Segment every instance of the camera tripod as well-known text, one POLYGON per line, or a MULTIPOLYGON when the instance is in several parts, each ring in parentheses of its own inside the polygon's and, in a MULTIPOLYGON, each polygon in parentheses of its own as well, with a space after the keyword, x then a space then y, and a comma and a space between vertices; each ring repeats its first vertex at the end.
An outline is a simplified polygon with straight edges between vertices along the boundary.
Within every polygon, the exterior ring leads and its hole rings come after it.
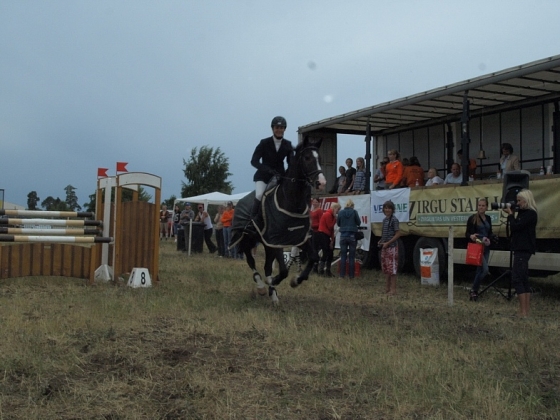
POLYGON ((505 298, 508 300, 511 300, 513 296, 512 289, 512 272, 513 254, 511 250, 509 252, 509 266, 507 270, 495 279, 493 281, 480 291, 478 292, 478 296, 482 296, 488 289, 493 288, 505 298), (507 277, 508 281, 508 290, 507 294, 505 293, 499 288, 496 285, 498 282, 507 277))

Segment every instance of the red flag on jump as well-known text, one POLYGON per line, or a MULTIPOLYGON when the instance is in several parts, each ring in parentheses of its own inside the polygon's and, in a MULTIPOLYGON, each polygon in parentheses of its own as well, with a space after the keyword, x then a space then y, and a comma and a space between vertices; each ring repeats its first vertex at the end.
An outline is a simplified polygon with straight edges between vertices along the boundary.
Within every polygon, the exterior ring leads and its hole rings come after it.
POLYGON ((108 169, 109 168, 98 168, 97 173, 97 177, 108 177, 107 173, 108 169))
POLYGON ((128 172, 127 167, 126 169, 127 162, 117 162, 116 165, 116 171, 119 172, 128 172))

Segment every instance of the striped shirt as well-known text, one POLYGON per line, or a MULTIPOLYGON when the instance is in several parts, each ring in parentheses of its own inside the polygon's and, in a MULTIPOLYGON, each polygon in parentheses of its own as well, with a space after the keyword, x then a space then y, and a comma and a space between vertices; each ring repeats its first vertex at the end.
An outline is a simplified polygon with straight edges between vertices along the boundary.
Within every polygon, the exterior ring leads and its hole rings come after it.
POLYGON ((364 191, 366 182, 365 173, 363 170, 359 169, 356 172, 353 188, 353 191, 364 191))
MULTIPOLYGON (((395 216, 391 215, 390 217, 385 217, 383 221, 381 241, 382 243, 386 243, 394 237, 397 231, 399 231, 399 221, 395 216)), ((397 246, 397 240, 388 245, 388 247, 393 247, 397 246)))

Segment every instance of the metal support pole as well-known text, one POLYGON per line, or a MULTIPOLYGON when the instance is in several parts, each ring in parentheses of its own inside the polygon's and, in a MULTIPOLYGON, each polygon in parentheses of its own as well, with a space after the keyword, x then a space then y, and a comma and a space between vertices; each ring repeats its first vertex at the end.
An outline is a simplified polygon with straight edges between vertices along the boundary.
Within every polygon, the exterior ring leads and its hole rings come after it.
POLYGON ((453 137, 453 132, 451 128, 451 126, 448 122, 447 126, 446 139, 446 154, 447 152, 446 169, 447 173, 451 172, 451 167, 454 162, 453 155, 454 146, 453 137))
POLYGON ((371 189, 372 172, 371 171, 371 143, 372 139, 371 132, 371 126, 369 123, 367 124, 365 141, 366 145, 365 161, 366 177, 366 184, 365 193, 370 193, 371 189))
POLYGON ((462 186, 468 185, 469 175, 470 149, 469 148, 470 143, 469 130, 469 121, 470 119, 469 110, 468 91, 465 90, 463 100, 463 110, 461 120, 461 139, 462 157, 461 161, 462 171, 462 186))
POLYGON ((560 174, 560 112, 559 101, 554 102, 553 123, 552 129, 553 133, 553 174, 560 174))

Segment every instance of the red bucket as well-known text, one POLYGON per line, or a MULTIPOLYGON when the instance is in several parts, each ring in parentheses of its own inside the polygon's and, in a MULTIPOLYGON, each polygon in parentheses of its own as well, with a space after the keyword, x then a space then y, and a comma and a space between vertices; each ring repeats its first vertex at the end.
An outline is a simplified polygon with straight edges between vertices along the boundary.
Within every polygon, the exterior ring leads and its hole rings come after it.
MULTIPOLYGON (((361 268, 361 263, 356 260, 355 261, 354 277, 358 277, 360 276, 361 268)), ((349 276, 349 263, 347 259, 346 264, 346 268, 345 273, 346 271, 346 276, 349 276)), ((340 273, 340 265, 341 263, 339 259, 337 266, 337 274, 340 273)))

